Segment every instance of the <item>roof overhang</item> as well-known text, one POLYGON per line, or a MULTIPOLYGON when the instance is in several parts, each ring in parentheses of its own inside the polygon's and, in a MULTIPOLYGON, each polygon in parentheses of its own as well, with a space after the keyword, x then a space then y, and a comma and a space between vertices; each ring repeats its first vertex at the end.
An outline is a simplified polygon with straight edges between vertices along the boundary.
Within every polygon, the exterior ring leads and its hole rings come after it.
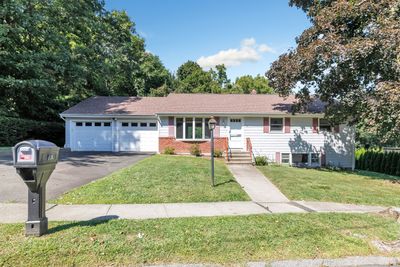
POLYGON ((154 118, 158 117, 156 115, 152 115, 128 114, 65 114, 61 113, 60 116, 62 118, 107 118, 111 119, 116 118, 154 118))
POLYGON ((294 114, 290 113, 231 113, 221 113, 215 112, 217 113, 201 112, 186 112, 184 113, 158 113, 155 115, 160 116, 229 116, 227 117, 232 116, 253 117, 270 117, 268 116, 275 117, 311 117, 309 118, 316 117, 324 117, 324 113, 298 113, 294 114))

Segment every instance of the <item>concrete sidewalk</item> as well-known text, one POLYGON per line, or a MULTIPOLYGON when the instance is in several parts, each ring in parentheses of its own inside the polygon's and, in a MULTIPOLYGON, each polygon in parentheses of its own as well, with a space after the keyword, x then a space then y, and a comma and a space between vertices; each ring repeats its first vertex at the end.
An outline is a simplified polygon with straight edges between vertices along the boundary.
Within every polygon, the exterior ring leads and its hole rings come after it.
POLYGON ((254 202, 289 202, 288 198, 273 184, 255 167, 251 165, 242 165, 239 164, 235 165, 227 165, 229 169, 232 173, 237 181, 254 202))
MULTIPOLYGON (((385 207, 322 202, 300 202, 296 201, 288 202, 264 202, 256 203, 248 201, 242 202, 221 202, 187 203, 143 204, 114 204, 70 205, 61 205, 47 204, 47 216, 50 221, 81 221, 112 218, 117 219, 144 219, 167 218, 194 217, 231 216, 265 214, 292 213, 323 212, 367 213, 384 211, 385 207)), ((0 223, 20 223, 25 221, 27 217, 27 204, 17 203, 0 203, 0 223)))

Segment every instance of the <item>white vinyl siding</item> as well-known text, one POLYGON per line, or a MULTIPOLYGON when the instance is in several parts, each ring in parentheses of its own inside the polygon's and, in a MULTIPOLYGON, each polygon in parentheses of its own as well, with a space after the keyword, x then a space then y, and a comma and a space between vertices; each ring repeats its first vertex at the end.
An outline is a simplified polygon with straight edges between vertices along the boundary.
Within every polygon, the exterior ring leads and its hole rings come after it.
POLYGON ((169 135, 168 118, 169 117, 160 117, 159 120, 159 136, 162 137, 168 137, 169 135))
POLYGON ((345 130, 339 134, 331 133, 312 133, 312 118, 291 117, 291 133, 263 133, 263 118, 255 117, 245 117, 243 126, 244 140, 249 137, 251 139, 254 156, 262 155, 267 156, 270 161, 275 161, 276 152, 283 153, 317 153, 321 154, 321 151, 325 151, 326 157, 326 164, 348 168, 352 168, 352 157, 354 157, 353 146, 354 135, 350 127, 342 125, 341 129, 345 130))

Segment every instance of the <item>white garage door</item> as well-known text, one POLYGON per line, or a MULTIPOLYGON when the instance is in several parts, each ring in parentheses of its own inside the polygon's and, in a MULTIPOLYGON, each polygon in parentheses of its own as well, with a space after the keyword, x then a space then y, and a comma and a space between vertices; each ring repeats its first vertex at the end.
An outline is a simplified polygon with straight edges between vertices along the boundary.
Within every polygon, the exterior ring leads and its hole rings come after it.
POLYGON ((76 121, 72 123, 71 132, 72 140, 71 149, 74 151, 112 151, 112 132, 111 121, 76 121))
POLYGON ((149 120, 136 120, 134 121, 127 121, 119 122, 119 150, 122 151, 150 152, 158 152, 158 137, 157 122, 149 120))

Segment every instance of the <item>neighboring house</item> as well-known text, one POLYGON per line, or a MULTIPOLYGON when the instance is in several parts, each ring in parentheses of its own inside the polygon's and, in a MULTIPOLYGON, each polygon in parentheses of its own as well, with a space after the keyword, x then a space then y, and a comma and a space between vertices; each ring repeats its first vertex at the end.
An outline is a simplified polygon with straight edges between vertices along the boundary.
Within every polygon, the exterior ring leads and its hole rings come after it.
POLYGON ((174 147, 176 153, 188 153, 192 143, 198 143, 203 153, 207 154, 210 150, 210 133, 207 126, 210 116, 214 116, 218 122, 215 132, 215 148, 224 151, 238 150, 247 151, 251 148, 254 156, 263 155, 273 162, 312 166, 330 165, 346 168, 354 168, 354 128, 346 125, 330 126, 327 120, 323 119, 324 104, 317 100, 309 106, 308 112, 293 115, 291 111, 295 100, 294 96, 283 98, 276 95, 198 94, 171 94, 166 97, 93 97, 85 100, 60 114, 66 124, 66 147, 74 151, 111 151, 162 152, 167 147, 174 147))

